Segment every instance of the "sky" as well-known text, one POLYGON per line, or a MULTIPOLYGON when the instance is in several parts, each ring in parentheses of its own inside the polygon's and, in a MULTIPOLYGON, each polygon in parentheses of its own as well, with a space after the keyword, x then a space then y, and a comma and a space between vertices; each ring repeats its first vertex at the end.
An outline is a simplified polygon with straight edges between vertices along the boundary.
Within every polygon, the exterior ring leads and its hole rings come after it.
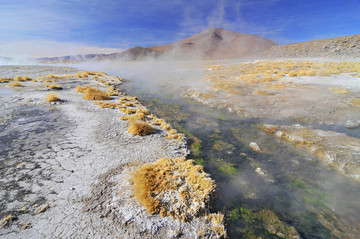
POLYGON ((360 34, 360 0, 166 0, 41 0, 0 0, 0 56, 34 57, 57 56, 92 53, 108 53, 119 52, 135 46, 140 46, 144 47, 171 43, 198 33, 209 27, 219 27, 240 33, 255 34, 272 40, 280 44, 284 44, 349 35, 360 34))

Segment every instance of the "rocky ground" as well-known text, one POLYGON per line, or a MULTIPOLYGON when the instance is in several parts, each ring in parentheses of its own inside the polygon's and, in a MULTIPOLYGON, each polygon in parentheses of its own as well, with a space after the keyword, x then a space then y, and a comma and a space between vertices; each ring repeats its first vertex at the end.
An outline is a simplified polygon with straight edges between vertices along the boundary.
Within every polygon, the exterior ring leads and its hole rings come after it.
POLYGON ((327 58, 343 58, 347 59, 352 58, 358 58, 360 54, 360 34, 355 35, 333 38, 329 39, 309 41, 305 42, 282 45, 274 46, 262 53, 262 57, 279 58, 300 58, 304 57, 327 58))
MULTIPOLYGON (((40 80, 39 76, 73 74, 79 71, 73 68, 38 66, 9 66, 0 68, 0 77, 28 76, 34 80, 21 82, 22 86, 10 88, 7 83, 0 83, 0 172, 1 176, 0 183, 1 219, 0 238, 169 238, 181 236, 185 238, 194 238, 199 236, 199 229, 203 228, 203 235, 213 236, 208 230, 212 224, 211 220, 200 218, 195 219, 190 223, 186 223, 166 217, 148 214, 143 206, 138 203, 133 196, 130 175, 140 165, 153 162, 164 157, 182 157, 188 154, 185 140, 166 139, 167 131, 158 126, 153 126, 156 132, 145 137, 132 135, 128 131, 127 122, 119 119, 125 114, 115 109, 101 108, 89 101, 81 99, 82 94, 76 93, 74 87, 79 84, 96 86, 99 82, 88 76, 82 77, 71 77, 54 80, 64 88, 55 93, 62 100, 48 103, 45 99, 49 92, 46 79, 40 80)), ((110 102, 114 102, 118 97, 114 96, 110 102)))

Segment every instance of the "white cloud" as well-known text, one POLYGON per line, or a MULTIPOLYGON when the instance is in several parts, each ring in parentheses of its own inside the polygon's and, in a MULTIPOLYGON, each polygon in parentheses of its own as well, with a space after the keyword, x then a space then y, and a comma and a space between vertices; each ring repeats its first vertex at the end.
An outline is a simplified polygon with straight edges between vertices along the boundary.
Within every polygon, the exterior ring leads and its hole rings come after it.
POLYGON ((113 48, 105 48, 70 42, 41 41, 29 40, 27 41, 23 41, 11 42, 0 44, 0 56, 9 57, 50 57, 71 55, 84 54, 106 54, 118 52, 121 52, 125 49, 113 48))

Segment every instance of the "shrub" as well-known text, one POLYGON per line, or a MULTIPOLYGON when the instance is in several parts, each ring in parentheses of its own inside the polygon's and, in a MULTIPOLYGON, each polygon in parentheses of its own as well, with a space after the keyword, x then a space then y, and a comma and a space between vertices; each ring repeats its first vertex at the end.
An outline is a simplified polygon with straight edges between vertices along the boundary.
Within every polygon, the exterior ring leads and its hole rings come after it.
POLYGON ((81 98, 88 100, 109 100, 110 98, 110 97, 106 92, 102 91, 99 89, 95 88, 87 87, 84 93, 85 93, 83 97, 81 98))
POLYGON ((24 86, 20 83, 18 82, 15 82, 8 84, 8 86, 13 87, 17 87, 24 86))
POLYGON ((161 217, 170 216, 174 219, 179 219, 185 222, 190 221, 194 218, 200 216, 208 214, 209 205, 216 190, 216 186, 213 180, 203 171, 203 167, 199 165, 195 165, 194 161, 181 158, 163 158, 152 164, 146 164, 142 166, 133 174, 132 179, 134 183, 134 192, 137 200, 144 205, 148 213, 153 214, 160 214, 161 217))
POLYGON ((143 121, 139 120, 132 120, 128 129, 129 132, 134 135, 144 136, 150 134, 152 134, 154 131, 152 127, 150 125, 143 121))
POLYGON ((85 86, 83 87, 79 85, 77 85, 76 88, 75 87, 77 93, 84 93, 87 88, 91 88, 89 86, 85 86))
POLYGON ((13 80, 12 78, 0 78, 0 83, 7 83, 13 80))
POLYGON ((288 76, 292 77, 296 77, 297 75, 297 73, 293 71, 290 71, 288 74, 288 76))
POLYGON ((31 80, 31 78, 27 76, 22 76, 24 77, 20 76, 16 76, 14 79, 14 81, 27 81, 31 80))
POLYGON ((356 105, 360 106, 360 98, 355 98, 357 99, 352 99, 348 102, 354 105, 356 105))
POLYGON ((136 112, 136 110, 132 108, 120 108, 120 112, 121 111, 126 114, 135 114, 136 112))
POLYGON ((49 85, 46 85, 47 88, 57 90, 61 90, 62 88, 62 86, 58 84, 53 84, 49 85))
POLYGON ((57 95, 53 92, 51 92, 47 95, 46 100, 46 101, 51 102, 55 101, 59 101, 60 100, 57 95))
POLYGON ((306 74, 308 76, 313 76, 318 72, 314 69, 307 71, 306 74))

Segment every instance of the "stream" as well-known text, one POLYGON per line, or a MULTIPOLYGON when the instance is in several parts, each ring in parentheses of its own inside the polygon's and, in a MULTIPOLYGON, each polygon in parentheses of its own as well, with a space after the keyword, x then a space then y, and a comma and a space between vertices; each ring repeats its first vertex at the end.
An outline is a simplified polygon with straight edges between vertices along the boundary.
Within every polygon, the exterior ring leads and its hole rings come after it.
MULTIPOLYGON (((149 88, 134 81, 130 81, 122 85, 130 95, 138 96, 149 109, 159 117, 164 119, 180 132, 185 134, 192 152, 189 158, 204 166, 205 171, 209 173, 218 185, 218 197, 213 210, 224 212, 229 238, 290 238, 287 225, 293 226, 302 238, 356 238, 360 230, 360 184, 349 179, 330 169, 314 156, 299 148, 280 141, 276 138, 257 129, 257 124, 271 121, 271 119, 245 119, 226 111, 213 108, 180 97, 181 91, 175 87, 149 88), (256 142, 262 148, 263 152, 259 153, 252 150, 248 145, 252 142, 256 142)), ((288 125, 298 122, 276 122, 282 125, 288 125)), ((325 131, 327 126, 321 126, 325 131)))

